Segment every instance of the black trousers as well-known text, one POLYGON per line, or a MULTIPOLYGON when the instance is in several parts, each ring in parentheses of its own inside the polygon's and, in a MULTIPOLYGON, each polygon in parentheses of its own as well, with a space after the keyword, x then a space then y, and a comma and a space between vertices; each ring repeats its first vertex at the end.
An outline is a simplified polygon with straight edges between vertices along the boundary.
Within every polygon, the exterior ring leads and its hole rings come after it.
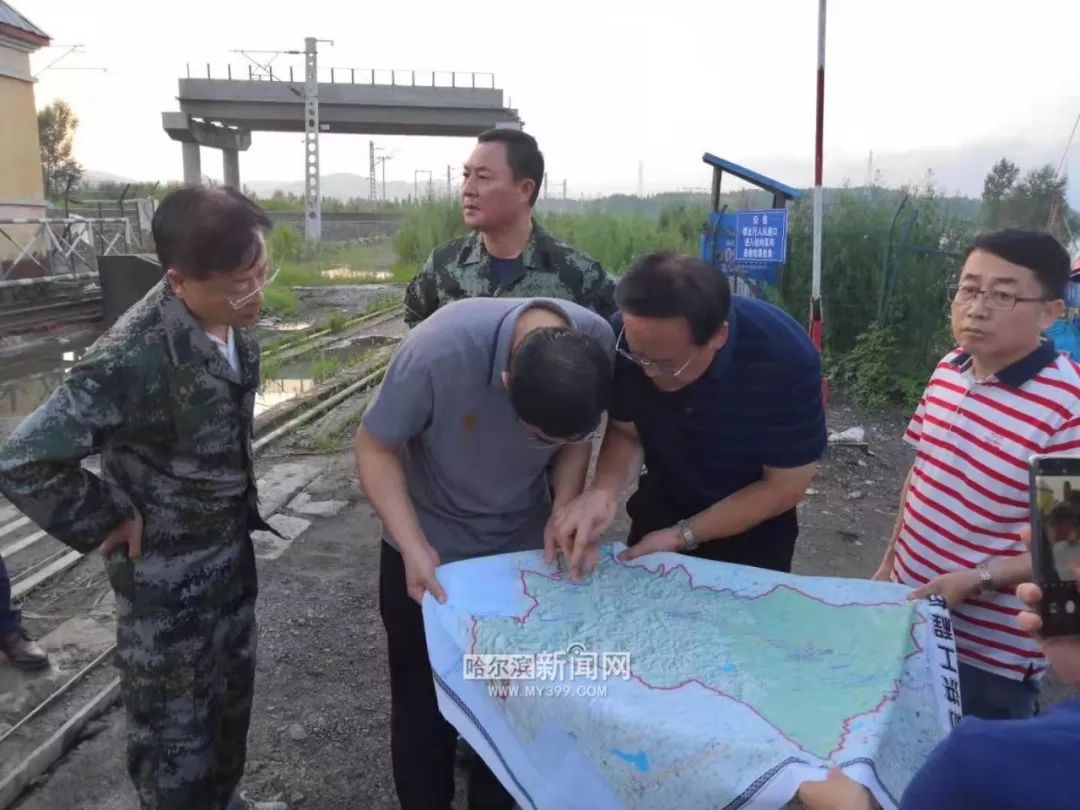
MULTIPOLYGON (((685 553, 695 557, 790 573, 798 528, 796 512, 792 509, 740 535, 701 543, 694 551, 685 553)), ((627 502, 627 512, 632 522, 626 545, 632 546, 650 532, 673 526, 680 520, 690 518, 692 514, 681 514, 671 504, 647 472, 640 477, 638 488, 627 502)))
MULTIPOLYGON (((402 810, 450 810, 454 796, 454 774, 457 734, 455 729, 439 712, 424 630, 421 607, 407 594, 403 557, 384 541, 381 546, 379 600, 380 612, 387 637, 391 692, 391 751, 394 781, 402 810)), ((467 758, 467 806, 469 810, 512 810, 515 801, 477 755, 467 758)))

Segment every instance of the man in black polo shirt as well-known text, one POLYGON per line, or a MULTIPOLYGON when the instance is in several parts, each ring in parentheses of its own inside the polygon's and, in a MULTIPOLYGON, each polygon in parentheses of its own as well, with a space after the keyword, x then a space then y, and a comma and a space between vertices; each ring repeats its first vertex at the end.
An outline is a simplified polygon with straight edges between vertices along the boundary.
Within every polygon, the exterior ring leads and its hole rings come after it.
POLYGON ((798 530, 796 509, 812 479, 827 442, 819 356, 803 329, 783 311, 765 302, 732 294, 724 275, 697 259, 663 251, 643 258, 624 275, 615 291, 619 312, 611 319, 618 338, 614 398, 592 486, 557 514, 555 526, 565 543, 572 544, 571 574, 574 579, 595 565, 597 540, 610 526, 622 491, 641 474, 627 508, 632 523, 625 560, 658 551, 685 552, 695 556, 789 572, 798 530))

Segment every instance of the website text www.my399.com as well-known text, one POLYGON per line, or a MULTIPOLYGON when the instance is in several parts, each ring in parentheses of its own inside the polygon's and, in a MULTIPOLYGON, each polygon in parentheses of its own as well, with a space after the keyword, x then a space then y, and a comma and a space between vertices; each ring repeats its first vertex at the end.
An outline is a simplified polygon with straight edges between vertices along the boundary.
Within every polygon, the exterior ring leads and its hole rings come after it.
POLYGON ((487 683, 489 697, 500 699, 517 698, 550 698, 571 697, 598 698, 607 696, 607 684, 540 684, 506 681, 497 681, 487 683))

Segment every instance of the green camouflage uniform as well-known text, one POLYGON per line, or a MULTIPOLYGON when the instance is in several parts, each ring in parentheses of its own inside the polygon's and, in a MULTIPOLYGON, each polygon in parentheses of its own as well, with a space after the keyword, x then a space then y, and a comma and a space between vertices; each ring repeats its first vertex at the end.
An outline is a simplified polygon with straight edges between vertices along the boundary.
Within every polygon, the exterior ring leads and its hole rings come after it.
POLYGON ((61 386, 0 447, 0 491, 39 526, 75 550, 90 552, 136 508, 144 518, 141 558, 133 561, 122 548, 105 565, 116 596, 118 658, 128 725, 128 768, 144 810, 212 809, 226 807, 243 773, 255 667, 257 578, 250 530, 267 527, 259 516, 252 460, 253 409, 259 375, 259 349, 252 334, 234 328, 241 368, 239 376, 164 281, 123 316, 71 371, 61 386), (80 467, 81 459, 101 452, 102 478, 80 467))
POLYGON ((598 262, 551 236, 534 221, 532 234, 521 255, 517 270, 500 284, 494 279, 490 266, 490 257, 478 232, 446 242, 433 250, 421 269, 408 285, 404 298, 406 324, 413 328, 443 305, 458 299, 477 297, 545 297, 570 300, 607 318, 615 312, 614 293, 615 283, 598 262))

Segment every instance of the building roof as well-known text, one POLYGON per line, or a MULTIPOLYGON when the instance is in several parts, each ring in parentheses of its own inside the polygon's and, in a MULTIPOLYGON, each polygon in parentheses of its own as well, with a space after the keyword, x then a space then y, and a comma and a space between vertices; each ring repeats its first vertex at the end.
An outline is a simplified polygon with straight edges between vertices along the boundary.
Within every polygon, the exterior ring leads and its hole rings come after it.
POLYGON ((42 47, 50 44, 50 36, 17 11, 8 3, 4 0, 0 0, 0 36, 6 36, 33 46, 42 47))

